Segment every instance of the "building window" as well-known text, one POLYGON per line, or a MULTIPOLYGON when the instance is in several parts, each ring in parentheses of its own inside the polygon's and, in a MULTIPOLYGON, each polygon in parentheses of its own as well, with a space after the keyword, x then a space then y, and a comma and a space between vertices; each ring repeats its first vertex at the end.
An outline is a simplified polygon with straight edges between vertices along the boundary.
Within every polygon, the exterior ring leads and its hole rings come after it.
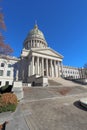
POLYGON ((4 67, 4 63, 1 63, 1 67, 4 67))
POLYGON ((3 76, 3 70, 0 70, 0 76, 3 76))
POLYGON ((9 81, 7 81, 6 80, 5 85, 9 85, 9 81))
POLYGON ((0 80, 0 87, 2 83, 0 80))
POLYGON ((11 66, 11 64, 8 64, 8 68, 12 67, 11 66))
POLYGON ((12 72, 8 71, 7 72, 7 76, 10 76, 10 73, 12 72))

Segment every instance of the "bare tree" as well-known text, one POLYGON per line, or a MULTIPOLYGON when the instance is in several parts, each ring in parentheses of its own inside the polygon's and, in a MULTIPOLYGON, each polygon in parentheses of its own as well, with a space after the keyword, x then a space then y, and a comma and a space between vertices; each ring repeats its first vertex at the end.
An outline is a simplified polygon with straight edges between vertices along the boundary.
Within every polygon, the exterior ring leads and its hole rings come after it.
MULTIPOLYGON (((0 54, 9 55, 13 52, 13 50, 10 46, 9 44, 5 44, 4 40, 5 42, 5 40, 2 34, 2 30, 4 30, 5 32, 6 28, 4 21, 4 16, 2 12, 2 9, 0 7, 0 54)), ((1 1, 2 0, 0 0, 0 1, 1 1)))
POLYGON ((84 73, 86 79, 87 77, 87 63, 85 63, 84 66, 84 73))
POLYGON ((84 69, 85 67, 87 70, 87 63, 85 63, 84 65, 84 69))

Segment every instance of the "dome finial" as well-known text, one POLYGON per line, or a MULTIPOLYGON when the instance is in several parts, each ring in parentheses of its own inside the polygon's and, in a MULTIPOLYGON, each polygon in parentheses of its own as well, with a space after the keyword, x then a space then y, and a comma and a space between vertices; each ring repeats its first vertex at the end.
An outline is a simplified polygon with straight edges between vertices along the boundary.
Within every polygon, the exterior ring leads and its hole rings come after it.
POLYGON ((34 29, 38 29, 37 20, 35 20, 35 22, 34 29))

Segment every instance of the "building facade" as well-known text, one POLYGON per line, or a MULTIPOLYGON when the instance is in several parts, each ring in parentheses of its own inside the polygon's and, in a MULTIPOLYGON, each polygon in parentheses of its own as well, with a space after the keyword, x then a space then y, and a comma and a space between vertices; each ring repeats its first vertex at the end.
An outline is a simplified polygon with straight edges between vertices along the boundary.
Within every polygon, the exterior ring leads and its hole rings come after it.
POLYGON ((41 76, 50 78, 55 77, 66 77, 73 76, 73 78, 80 78, 81 76, 81 69, 76 68, 67 66, 62 66, 63 56, 54 50, 52 48, 48 47, 48 45, 45 38, 43 33, 39 30, 37 25, 35 25, 33 29, 29 32, 25 40, 24 39, 23 48, 20 57, 20 58, 13 57, 9 56, 2 56, 1 54, 0 59, 0 86, 2 86, 6 84, 12 84, 16 77, 16 74, 18 74, 18 80, 22 80, 22 82, 27 83, 29 82, 33 75, 37 75, 38 77, 42 77, 41 76))
POLYGON ((62 78, 63 77, 67 78, 65 77, 69 78, 76 79, 82 78, 82 70, 83 69, 74 67, 68 66, 63 66, 62 74, 62 78))
POLYGON ((16 77, 16 68, 19 68, 17 67, 18 65, 19 59, 15 57, 8 56, 0 55, 0 86, 9 85, 7 84, 12 84, 16 77))
POLYGON ((37 75, 41 76, 54 77, 60 77, 60 70, 62 70, 62 62, 63 56, 49 47, 48 46, 44 36, 42 32, 39 30, 37 25, 34 26, 34 27, 29 33, 24 42, 24 47, 21 54, 21 59, 20 63, 21 65, 20 72, 20 76, 23 81, 23 82, 27 82, 29 77, 31 77, 31 76, 36 74, 37 75))

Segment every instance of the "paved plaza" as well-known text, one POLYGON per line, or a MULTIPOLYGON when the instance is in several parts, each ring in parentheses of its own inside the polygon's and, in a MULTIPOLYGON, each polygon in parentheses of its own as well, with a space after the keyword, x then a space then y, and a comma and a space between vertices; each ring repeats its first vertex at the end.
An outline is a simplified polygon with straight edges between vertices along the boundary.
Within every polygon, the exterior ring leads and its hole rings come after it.
MULTIPOLYGON (((50 87, 42 88, 38 87, 28 88, 24 88, 24 98, 18 105, 16 112, 12 113, 8 113, 7 118, 4 113, 4 115, 5 119, 9 120, 9 124, 7 126, 6 130, 87 130, 87 109, 86 109, 81 106, 80 107, 79 100, 80 98, 87 97, 87 89, 80 86, 74 87, 70 86, 72 87, 50 87)), ((1 117, 2 115, 3 118, 3 113, 0 117, 0 121, 1 121, 1 117)))
POLYGON ((25 95, 25 99, 29 99, 27 102, 22 104, 22 109, 25 110, 29 110, 31 114, 25 117, 27 123, 30 129, 31 130, 86 130, 87 128, 87 110, 80 106, 79 102, 78 100, 83 97, 85 97, 87 96, 86 89, 79 87, 75 88, 71 87, 72 88, 36 88, 25 89, 26 93, 25 95), (66 92, 66 94, 67 95, 59 93, 62 92, 59 90, 63 90, 64 89, 64 90, 68 89, 70 90, 66 92), (28 92, 32 93, 29 96, 28 92))

